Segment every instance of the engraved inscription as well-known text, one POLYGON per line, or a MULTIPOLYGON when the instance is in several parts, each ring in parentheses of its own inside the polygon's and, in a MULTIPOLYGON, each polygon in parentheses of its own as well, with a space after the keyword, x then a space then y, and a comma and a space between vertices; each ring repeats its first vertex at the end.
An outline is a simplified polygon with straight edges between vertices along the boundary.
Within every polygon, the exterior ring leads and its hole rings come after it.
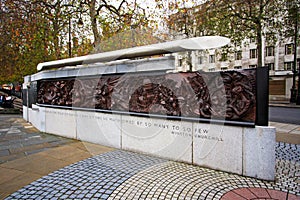
POLYGON ((199 128, 195 128, 194 131, 194 137, 198 139, 210 140, 219 141, 217 142, 222 142, 224 141, 222 137, 220 136, 213 136, 209 135, 209 130, 207 129, 199 128))

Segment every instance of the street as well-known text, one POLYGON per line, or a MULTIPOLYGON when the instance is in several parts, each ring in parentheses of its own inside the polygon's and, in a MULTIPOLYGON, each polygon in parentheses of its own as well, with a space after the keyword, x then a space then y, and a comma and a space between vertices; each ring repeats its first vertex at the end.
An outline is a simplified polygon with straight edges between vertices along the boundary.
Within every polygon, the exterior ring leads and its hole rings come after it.
POLYGON ((295 124, 300 125, 300 108, 296 108, 280 107, 269 107, 269 121, 276 122, 287 123, 291 124, 295 124))

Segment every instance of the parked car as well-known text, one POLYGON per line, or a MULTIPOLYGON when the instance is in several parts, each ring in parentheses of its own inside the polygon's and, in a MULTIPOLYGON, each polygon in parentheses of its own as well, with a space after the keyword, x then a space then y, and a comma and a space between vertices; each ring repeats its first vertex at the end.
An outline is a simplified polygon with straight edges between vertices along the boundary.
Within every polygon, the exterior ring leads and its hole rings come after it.
POLYGON ((8 84, 3 84, 2 87, 2 89, 7 90, 11 90, 12 88, 12 86, 8 84))
POLYGON ((13 106, 13 97, 11 96, 4 95, 0 95, 0 105, 1 107, 12 108, 13 106))

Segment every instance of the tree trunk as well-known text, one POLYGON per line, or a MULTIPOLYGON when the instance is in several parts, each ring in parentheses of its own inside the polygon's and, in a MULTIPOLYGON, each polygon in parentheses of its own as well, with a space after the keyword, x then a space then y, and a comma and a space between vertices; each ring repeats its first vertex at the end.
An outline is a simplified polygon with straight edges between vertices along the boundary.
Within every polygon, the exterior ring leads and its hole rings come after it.
POLYGON ((59 42, 59 17, 61 13, 61 6, 59 2, 55 8, 55 12, 54 14, 55 16, 53 20, 53 40, 55 53, 56 59, 60 59, 61 58, 59 42))
POLYGON ((90 13, 90 17, 92 29, 94 37, 94 47, 97 49, 95 50, 100 50, 100 44, 101 40, 99 32, 97 27, 96 10, 96 0, 91 0, 89 9, 90 13))
POLYGON ((60 59, 61 55, 60 56, 59 40, 59 35, 58 20, 55 18, 53 22, 53 39, 55 54, 56 59, 60 59))
POLYGON ((264 12, 264 8, 263 7, 264 2, 265 1, 261 0, 259 2, 259 14, 257 20, 254 21, 256 21, 257 29, 257 49, 258 53, 257 60, 257 67, 263 67, 264 63, 263 61, 264 57, 263 45, 262 36, 262 30, 263 32, 262 23, 262 17, 264 12))
POLYGON ((260 23, 258 24, 257 33, 257 67, 263 67, 263 54, 264 54, 262 46, 262 28, 260 23))

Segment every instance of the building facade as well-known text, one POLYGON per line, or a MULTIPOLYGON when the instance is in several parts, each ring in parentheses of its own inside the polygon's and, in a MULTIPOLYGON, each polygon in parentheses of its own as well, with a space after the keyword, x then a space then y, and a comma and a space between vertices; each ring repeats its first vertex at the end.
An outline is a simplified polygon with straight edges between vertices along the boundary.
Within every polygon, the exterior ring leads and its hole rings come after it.
MULTIPOLYGON (((236 70, 240 69, 255 68, 257 67, 257 56, 258 56, 256 40, 254 39, 246 39, 240 47, 232 46, 229 50, 219 49, 200 51, 196 51, 189 53, 183 53, 176 55, 176 71, 204 71, 208 72, 213 71, 236 70)), ((270 100, 288 100, 290 97, 290 89, 292 88, 293 80, 294 45, 292 39, 285 39, 269 45, 264 38, 263 47, 263 65, 269 67, 270 81, 270 100)), ((297 74, 298 72, 300 59, 300 45, 297 45, 297 74)))

